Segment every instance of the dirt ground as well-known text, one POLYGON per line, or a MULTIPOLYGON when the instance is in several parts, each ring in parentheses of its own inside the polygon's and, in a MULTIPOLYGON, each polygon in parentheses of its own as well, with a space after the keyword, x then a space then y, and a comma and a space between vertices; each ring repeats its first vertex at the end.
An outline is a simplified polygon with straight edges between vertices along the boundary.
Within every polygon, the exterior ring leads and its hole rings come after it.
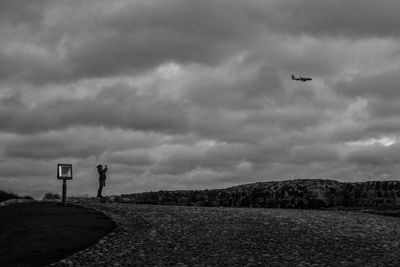
POLYGON ((116 230, 102 239, 99 243, 57 263, 53 266, 400 266, 400 218, 349 211, 243 208, 222 208, 144 205, 114 203, 102 204, 88 204, 106 213, 118 223, 116 230))

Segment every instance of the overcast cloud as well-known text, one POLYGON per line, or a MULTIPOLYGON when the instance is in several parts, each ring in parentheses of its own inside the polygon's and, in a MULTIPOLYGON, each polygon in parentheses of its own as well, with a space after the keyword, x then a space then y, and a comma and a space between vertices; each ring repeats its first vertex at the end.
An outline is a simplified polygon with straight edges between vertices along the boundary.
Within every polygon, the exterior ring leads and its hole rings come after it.
POLYGON ((105 195, 156 190, 222 188, 243 183, 300 178, 317 178, 356 181, 398 179, 400 168, 400 75, 400 2, 395 0, 339 0, 331 1, 309 0, 254 0, 240 1, 228 0, 64 1, 18 1, 6 0, 0 2, 0 189, 40 197, 47 192, 60 192, 61 184, 56 178, 56 163, 72 163, 74 170, 74 180, 68 183, 70 195, 95 195, 97 188, 96 164, 108 164, 109 171, 105 195), (290 80, 290 74, 312 77, 312 81, 306 83, 290 80))

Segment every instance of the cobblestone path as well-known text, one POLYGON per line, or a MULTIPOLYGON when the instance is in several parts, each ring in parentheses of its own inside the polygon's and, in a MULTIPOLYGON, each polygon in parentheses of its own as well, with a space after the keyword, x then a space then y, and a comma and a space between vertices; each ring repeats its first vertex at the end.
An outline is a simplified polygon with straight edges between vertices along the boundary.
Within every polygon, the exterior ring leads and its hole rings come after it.
POLYGON ((109 204, 89 204, 89 206, 104 212, 115 220, 118 225, 117 229, 94 245, 78 253, 50 266, 400 266, 400 218, 341 211, 273 209, 227 208, 159 206, 111 203, 109 204))

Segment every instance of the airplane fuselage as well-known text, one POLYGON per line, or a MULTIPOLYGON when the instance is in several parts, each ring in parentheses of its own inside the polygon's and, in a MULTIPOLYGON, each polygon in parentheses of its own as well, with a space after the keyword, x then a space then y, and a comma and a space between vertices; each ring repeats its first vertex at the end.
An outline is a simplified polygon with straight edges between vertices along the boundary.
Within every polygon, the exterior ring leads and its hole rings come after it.
POLYGON ((299 78, 296 78, 293 74, 292 76, 292 80, 302 81, 303 82, 310 81, 313 79, 311 78, 307 78, 299 76, 299 78))

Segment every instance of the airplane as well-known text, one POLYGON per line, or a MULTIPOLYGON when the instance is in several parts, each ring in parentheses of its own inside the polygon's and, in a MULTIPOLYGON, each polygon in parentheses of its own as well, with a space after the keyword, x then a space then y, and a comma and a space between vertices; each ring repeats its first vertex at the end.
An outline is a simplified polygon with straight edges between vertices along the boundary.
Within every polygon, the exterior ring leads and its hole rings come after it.
POLYGON ((291 75, 292 80, 302 81, 303 82, 310 81, 313 79, 311 78, 306 78, 299 76, 299 78, 297 78, 293 75, 291 75))

